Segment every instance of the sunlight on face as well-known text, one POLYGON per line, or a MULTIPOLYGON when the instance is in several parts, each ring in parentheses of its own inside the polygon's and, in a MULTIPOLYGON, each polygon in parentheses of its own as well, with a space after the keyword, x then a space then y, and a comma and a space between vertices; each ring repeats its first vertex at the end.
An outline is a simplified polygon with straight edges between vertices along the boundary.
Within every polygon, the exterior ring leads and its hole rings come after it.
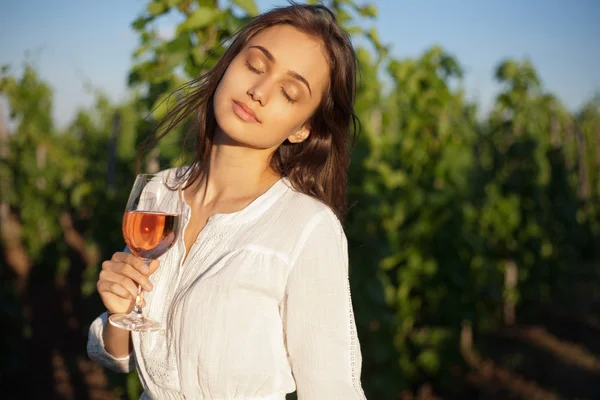
POLYGON ((288 25, 278 25, 261 31, 250 40, 230 64, 215 93, 214 108, 218 125, 227 137, 240 145, 260 149, 274 149, 287 139, 293 142, 303 141, 310 132, 310 128, 306 123, 316 109, 320 102, 329 80, 329 66, 322 44, 315 39, 288 25))

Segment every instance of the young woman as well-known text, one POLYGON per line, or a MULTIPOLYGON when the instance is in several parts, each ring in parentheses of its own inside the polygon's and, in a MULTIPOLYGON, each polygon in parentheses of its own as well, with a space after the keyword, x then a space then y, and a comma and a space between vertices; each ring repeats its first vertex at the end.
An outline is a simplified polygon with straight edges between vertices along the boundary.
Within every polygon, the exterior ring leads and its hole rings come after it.
POLYGON ((190 167, 176 171, 184 183, 183 235, 171 250, 148 268, 131 254, 119 252, 103 263, 97 287, 107 311, 95 320, 89 329, 88 355, 112 370, 127 372, 137 367, 144 390, 143 399, 197 399, 282 400, 296 390, 300 400, 365 399, 360 383, 361 359, 348 282, 347 242, 340 222, 345 212, 349 140, 356 132, 357 120, 353 111, 357 62, 349 37, 337 24, 333 14, 323 6, 293 5, 261 14, 240 31, 216 67, 193 83, 193 90, 165 120, 165 132, 189 115, 197 122, 194 134, 198 152, 190 167), (133 306, 138 282, 146 291, 145 315, 161 322, 166 329, 156 332, 132 333, 107 324, 107 314, 126 312, 133 306))

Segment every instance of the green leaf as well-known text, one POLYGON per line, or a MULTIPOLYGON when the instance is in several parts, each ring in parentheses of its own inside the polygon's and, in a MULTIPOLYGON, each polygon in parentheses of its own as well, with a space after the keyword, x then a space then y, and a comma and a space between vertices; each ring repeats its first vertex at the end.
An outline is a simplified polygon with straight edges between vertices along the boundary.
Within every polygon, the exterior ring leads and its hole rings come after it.
POLYGON ((360 16, 371 18, 376 18, 377 16, 377 8, 374 4, 370 4, 362 7, 357 7, 357 11, 362 15, 360 16))
POLYGON ((178 65, 187 57, 188 53, 186 52, 181 51, 179 52, 172 53, 168 53, 165 55, 164 64, 164 68, 168 70, 172 69, 178 65))
POLYGON ((142 387, 138 375, 135 371, 127 375, 126 385, 127 387, 127 393, 128 397, 132 399, 139 398, 142 392, 142 387))
POLYGON ((83 198, 91 194, 93 190, 91 183, 87 182, 83 182, 76 186, 74 188, 71 194, 71 204, 76 207, 79 207, 82 203, 83 198))
POLYGON ((151 47, 149 43, 147 43, 142 45, 135 50, 133 54, 134 57, 138 57, 150 49, 151 47))
POLYGON ((184 67, 184 71, 187 75, 189 77, 195 77, 199 75, 200 69, 199 67, 194 61, 191 57, 188 57, 184 67))
POLYGON ((161 120, 165 117, 168 112, 169 100, 170 102, 169 96, 169 92, 163 94, 153 103, 151 110, 151 115, 157 120, 161 120))
POLYGON ((223 16, 224 21, 223 25, 226 27, 226 31, 230 34, 232 34, 245 25, 246 19, 235 16, 229 9, 223 16))
POLYGON ((174 39, 165 45, 165 51, 168 53, 185 52, 189 52, 190 48, 190 43, 189 34, 185 33, 178 36, 174 39))
POLYGON ((190 54, 193 61, 197 67, 199 67, 206 61, 207 55, 205 51, 201 48, 200 47, 196 47, 191 50, 190 54))
POLYGON ((432 350, 425 350, 419 354, 417 362, 430 374, 436 373, 439 367, 439 357, 437 353, 432 350))
POLYGON ((155 1, 148 4, 147 9, 150 14, 155 16, 159 15, 163 13, 167 10, 167 6, 163 3, 161 2, 155 1))
POLYGON ((200 7, 204 7, 211 8, 215 6, 215 0, 196 0, 197 5, 200 7))
POLYGON ((138 31, 138 32, 143 30, 147 24, 147 23, 151 21, 154 17, 141 16, 131 23, 131 27, 132 26, 134 30, 138 31))
POLYGON ((377 30, 373 27, 366 34, 368 39, 372 42, 375 47, 375 48, 379 50, 383 48, 383 46, 380 40, 377 30))
POLYGON ((192 13, 187 20, 178 26, 176 33, 178 35, 183 32, 187 32, 207 27, 220 17, 221 13, 219 9, 212 7, 200 7, 192 13))
POLYGON ((358 26, 349 26, 344 29, 349 33, 349 34, 354 35, 363 33, 363 29, 358 26))
POLYGON ((337 14, 336 17, 340 25, 345 26, 347 22, 352 20, 352 16, 348 13, 342 9, 340 9, 337 14))
POLYGON ((253 17, 259 14, 259 11, 254 1, 255 0, 232 0, 232 3, 243 9, 249 16, 253 17))

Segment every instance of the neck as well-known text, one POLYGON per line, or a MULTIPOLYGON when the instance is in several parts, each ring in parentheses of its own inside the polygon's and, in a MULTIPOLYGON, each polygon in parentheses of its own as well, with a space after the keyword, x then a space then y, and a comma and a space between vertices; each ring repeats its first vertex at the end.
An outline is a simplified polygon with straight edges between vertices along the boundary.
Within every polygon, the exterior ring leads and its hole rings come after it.
POLYGON ((207 172, 201 180, 193 202, 205 205, 214 203, 221 199, 252 197, 257 193, 261 193, 277 181, 281 177, 271 169, 269 162, 273 149, 266 150, 249 148, 234 142, 218 130, 215 135, 215 141, 212 148, 207 172))

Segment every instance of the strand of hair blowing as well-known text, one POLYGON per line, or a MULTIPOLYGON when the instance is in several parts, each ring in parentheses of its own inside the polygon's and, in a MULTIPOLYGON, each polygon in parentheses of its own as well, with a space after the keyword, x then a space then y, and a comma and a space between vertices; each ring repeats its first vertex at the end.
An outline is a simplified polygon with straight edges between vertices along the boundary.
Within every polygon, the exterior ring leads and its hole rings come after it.
POLYGON ((212 100, 219 83, 230 63, 252 37, 263 29, 280 24, 290 25, 321 42, 327 53, 330 73, 330 82, 323 95, 322 101, 308 122, 312 132, 304 142, 293 144, 286 141, 274 152, 270 166, 281 175, 288 178, 295 189, 320 200, 329 206, 342 221, 347 207, 347 173, 349 164, 350 138, 353 146, 359 133, 360 123, 353 109, 356 87, 357 60, 348 34, 339 26, 333 13, 323 5, 308 5, 291 3, 291 6, 275 8, 256 17, 232 37, 233 41, 213 69, 179 88, 174 94, 178 101, 156 128, 143 142, 137 158, 137 167, 139 172, 142 155, 173 129, 186 120, 191 122, 182 146, 195 142, 195 156, 187 169, 178 171, 178 178, 187 180, 186 189, 205 176, 217 127, 212 100))

